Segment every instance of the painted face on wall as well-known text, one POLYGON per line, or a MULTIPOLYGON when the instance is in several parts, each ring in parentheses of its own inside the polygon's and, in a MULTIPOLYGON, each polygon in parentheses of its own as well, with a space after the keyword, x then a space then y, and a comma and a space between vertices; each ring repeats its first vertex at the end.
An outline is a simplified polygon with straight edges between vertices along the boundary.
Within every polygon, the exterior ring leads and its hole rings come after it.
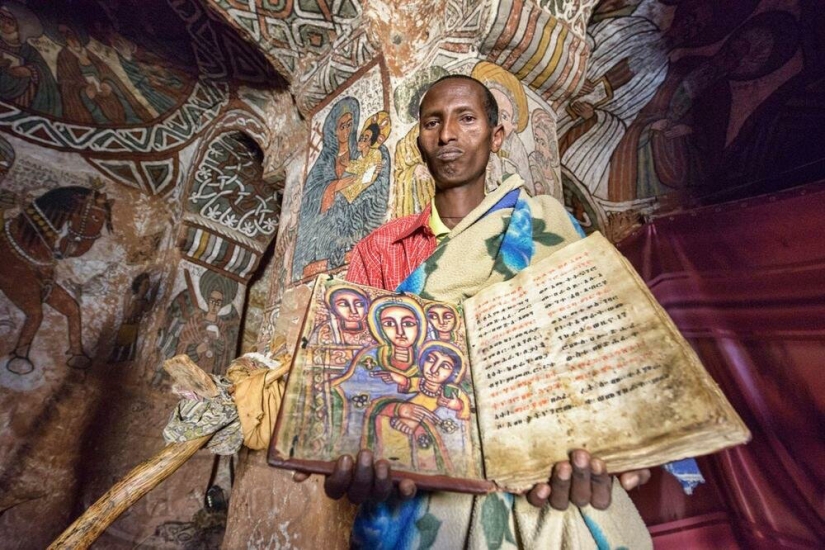
POLYGON ((0 11, 0 33, 9 35, 17 32, 18 28, 16 20, 12 14, 7 9, 3 8, 0 11))
POLYGON ((353 115, 347 111, 346 113, 342 114, 338 121, 336 128, 336 136, 340 145, 347 144, 352 127, 353 121, 353 115))
POLYGON ((484 90, 478 83, 465 79, 456 78, 441 81, 431 87, 426 94, 421 105, 418 146, 423 158, 435 180, 437 188, 441 190, 472 184, 484 185, 490 152, 498 152, 504 136, 500 126, 489 127, 484 106, 484 90))
POLYGON ((367 305, 364 297, 352 290, 342 290, 335 293, 332 300, 333 313, 340 319, 342 326, 345 330, 359 330, 363 328, 367 305))
POLYGON ((416 317, 408 308, 401 306, 389 306, 381 311, 379 318, 382 329, 391 343, 398 348, 408 348, 412 347, 418 337, 420 328, 418 325, 416 317))
POLYGON ((217 290, 212 290, 207 298, 208 312, 213 315, 217 315, 223 305, 223 293, 217 290))
POLYGON ((358 145, 357 143, 358 150, 362 155, 366 155, 369 150, 371 145, 373 141, 373 131, 367 127, 360 135, 358 139, 358 145))
POLYGON ((430 323, 437 332, 444 333, 448 333, 455 329, 456 325, 456 315, 449 307, 438 305, 430 307, 427 311, 427 316, 430 323))
POLYGON ((506 94, 497 89, 492 89, 491 91, 496 100, 499 111, 499 124, 503 127, 505 138, 510 136, 515 128, 514 116, 515 117, 513 104, 506 94))
POLYGON ((423 375, 426 380, 439 384, 445 383, 451 376, 453 372, 457 367, 453 358, 448 353, 438 350, 434 350, 429 352, 427 356, 424 360, 422 366, 423 375))

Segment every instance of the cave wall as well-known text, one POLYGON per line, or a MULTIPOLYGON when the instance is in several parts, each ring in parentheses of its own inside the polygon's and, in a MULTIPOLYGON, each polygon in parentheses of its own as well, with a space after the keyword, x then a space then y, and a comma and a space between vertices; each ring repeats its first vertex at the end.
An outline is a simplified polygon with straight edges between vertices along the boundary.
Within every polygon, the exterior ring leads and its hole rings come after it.
MULTIPOLYGON (((282 188, 275 163, 265 159, 273 123, 283 131, 299 131, 300 122, 285 82, 261 56, 224 23, 197 1, 99 3, 90 0, 68 4, 45 2, 0 2, 0 207, 3 221, 0 275, 0 439, 0 537, 5 548, 43 548, 122 474, 164 446, 160 433, 177 398, 169 390, 169 380, 160 368, 163 359, 185 352, 210 372, 221 373, 238 350, 247 285, 278 228, 282 188)), ((205 512, 204 494, 213 476, 214 458, 205 451, 111 527, 101 542, 109 546, 175 545, 185 540, 220 540, 225 516, 205 512)), ((226 464, 221 464, 217 478, 229 492, 226 464)))

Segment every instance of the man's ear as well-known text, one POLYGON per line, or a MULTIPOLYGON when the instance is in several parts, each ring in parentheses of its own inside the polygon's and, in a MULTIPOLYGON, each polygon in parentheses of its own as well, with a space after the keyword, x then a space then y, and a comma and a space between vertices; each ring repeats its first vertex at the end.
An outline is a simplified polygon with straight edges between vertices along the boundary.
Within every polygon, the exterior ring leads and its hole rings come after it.
POLYGON ((420 155, 425 162, 426 164, 426 158, 425 153, 421 145, 420 140, 420 132, 419 134, 416 138, 416 144, 420 155))
POLYGON ((496 153, 500 150, 502 144, 504 139, 504 132, 503 125, 499 124, 492 129, 491 144, 491 152, 496 153))

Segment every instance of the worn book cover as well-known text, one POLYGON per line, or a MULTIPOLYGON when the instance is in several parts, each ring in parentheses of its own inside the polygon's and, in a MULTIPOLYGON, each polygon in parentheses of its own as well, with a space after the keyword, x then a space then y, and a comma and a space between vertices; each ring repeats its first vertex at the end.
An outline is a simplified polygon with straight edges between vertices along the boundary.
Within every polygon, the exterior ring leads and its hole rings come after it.
POLYGON ((268 459, 272 465, 329 474, 338 456, 367 448, 391 462, 395 477, 413 477, 422 488, 475 492, 498 490, 521 492, 548 478, 551 467, 575 448, 584 448, 606 460, 610 472, 647 467, 712 452, 748 441, 750 434, 677 329, 621 254, 602 235, 594 234, 529 267, 509 281, 493 285, 462 304, 449 304, 357 285, 319 275, 309 303, 268 459))

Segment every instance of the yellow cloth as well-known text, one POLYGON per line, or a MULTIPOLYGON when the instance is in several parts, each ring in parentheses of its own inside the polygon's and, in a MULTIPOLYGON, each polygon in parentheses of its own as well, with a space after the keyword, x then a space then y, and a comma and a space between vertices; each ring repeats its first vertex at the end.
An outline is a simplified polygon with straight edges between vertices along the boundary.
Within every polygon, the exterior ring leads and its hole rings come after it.
POLYGON ((275 361, 259 354, 251 353, 242 356, 233 361, 229 368, 226 376, 234 384, 233 399, 237 408, 243 435, 244 445, 250 449, 259 450, 268 448, 279 410, 284 390, 283 376, 289 371, 290 361, 275 361))
POLYGON ((442 221, 437 210, 434 199, 431 199, 431 215, 429 221, 429 228, 436 237, 439 244, 445 236, 451 231, 442 221))

